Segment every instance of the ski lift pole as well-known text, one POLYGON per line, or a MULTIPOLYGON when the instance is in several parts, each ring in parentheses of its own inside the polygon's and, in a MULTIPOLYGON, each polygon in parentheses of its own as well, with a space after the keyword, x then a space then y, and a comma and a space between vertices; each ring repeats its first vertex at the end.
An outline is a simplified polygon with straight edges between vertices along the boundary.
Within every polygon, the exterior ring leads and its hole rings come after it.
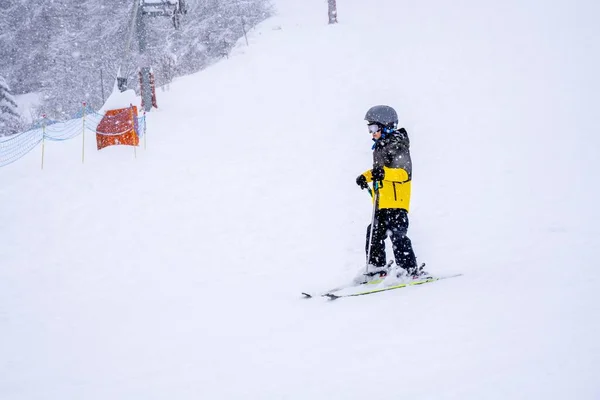
POLYGON ((126 70, 127 62, 129 56, 133 35, 136 30, 136 26, 138 22, 138 11, 141 6, 139 0, 134 0, 133 5, 131 23, 128 36, 125 47, 123 56, 117 77, 118 87, 121 92, 125 91, 127 87, 127 78, 120 75, 126 70))

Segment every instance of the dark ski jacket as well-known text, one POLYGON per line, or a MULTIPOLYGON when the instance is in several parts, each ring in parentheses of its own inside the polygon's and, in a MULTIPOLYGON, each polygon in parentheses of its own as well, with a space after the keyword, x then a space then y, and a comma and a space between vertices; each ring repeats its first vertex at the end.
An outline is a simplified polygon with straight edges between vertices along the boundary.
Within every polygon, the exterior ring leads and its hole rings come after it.
MULTIPOLYGON (((411 190, 412 169, 412 165, 409 148, 410 144, 407 132, 403 127, 396 131, 386 134, 376 141, 373 152, 373 168, 383 167, 384 173, 383 185, 379 189, 379 209, 390 208, 399 208, 409 211, 411 190)), ((369 183, 372 181, 372 170, 368 170, 363 173, 369 183)))

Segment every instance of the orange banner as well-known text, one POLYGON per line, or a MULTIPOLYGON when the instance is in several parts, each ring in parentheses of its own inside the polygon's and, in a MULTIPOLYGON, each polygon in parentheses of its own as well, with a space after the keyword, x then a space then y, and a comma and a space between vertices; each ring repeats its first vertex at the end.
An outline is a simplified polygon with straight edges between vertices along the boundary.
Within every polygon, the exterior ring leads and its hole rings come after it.
POLYGON ((111 145, 124 145, 139 146, 139 137, 137 133, 137 116, 138 114, 136 105, 131 107, 122 109, 110 110, 106 111, 96 130, 97 146, 98 150, 111 145))

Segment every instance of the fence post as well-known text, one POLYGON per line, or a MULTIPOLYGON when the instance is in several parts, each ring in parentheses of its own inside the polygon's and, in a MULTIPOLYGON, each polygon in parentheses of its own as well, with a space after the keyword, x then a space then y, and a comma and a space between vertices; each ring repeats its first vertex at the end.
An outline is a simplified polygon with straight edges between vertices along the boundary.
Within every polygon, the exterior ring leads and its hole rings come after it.
POLYGON ((247 37, 247 33, 245 27, 245 21, 243 15, 241 18, 243 32, 244 34, 246 45, 249 46, 248 40, 247 37))
POLYGON ((85 145, 85 120, 86 106, 86 102, 83 102, 82 121, 82 164, 84 163, 85 145))
POLYGON ((43 169, 44 165, 44 161, 45 141, 45 129, 46 121, 45 123, 46 116, 44 113, 42 116, 43 120, 42 125, 42 134, 43 132, 42 141, 42 149, 41 166, 42 171, 43 169))
MULTIPOLYGON (((135 126, 135 124, 134 120, 135 116, 133 112, 133 106, 134 105, 130 104, 130 109, 131 123, 134 128, 135 126)), ((134 158, 137 159, 137 152, 135 142, 133 146, 134 148, 134 158)), ((136 131, 135 133, 135 128, 134 129, 134 134, 137 135, 136 131)))

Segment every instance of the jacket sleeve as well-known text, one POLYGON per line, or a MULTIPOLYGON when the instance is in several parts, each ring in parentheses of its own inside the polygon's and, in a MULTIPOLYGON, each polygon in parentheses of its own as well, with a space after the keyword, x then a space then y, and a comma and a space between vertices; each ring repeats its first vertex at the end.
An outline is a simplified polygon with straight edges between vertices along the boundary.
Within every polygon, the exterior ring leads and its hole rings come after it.
POLYGON ((367 182, 372 182, 372 174, 371 170, 369 170, 365 171, 362 175, 366 177, 367 182))

